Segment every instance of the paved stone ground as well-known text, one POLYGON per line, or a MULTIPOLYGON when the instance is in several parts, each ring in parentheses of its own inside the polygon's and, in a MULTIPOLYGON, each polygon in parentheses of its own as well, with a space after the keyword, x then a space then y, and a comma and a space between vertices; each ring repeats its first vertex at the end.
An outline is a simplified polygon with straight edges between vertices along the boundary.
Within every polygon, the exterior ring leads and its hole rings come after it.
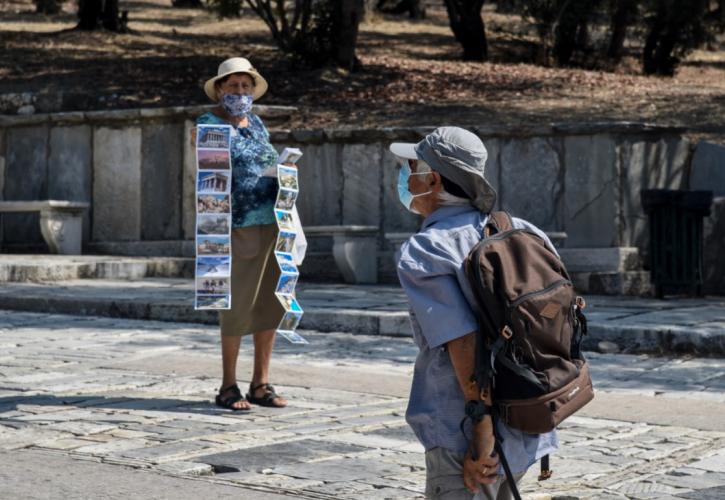
MULTIPOLYGON (((23 498, 83 498, 69 483, 47 496, 34 496, 26 478, 16 474, 18 463, 57 464, 94 461, 118 471, 118 477, 129 477, 132 469, 164 478, 195 478, 213 488, 237 488, 240 498, 270 498, 284 495, 302 498, 421 498, 424 479, 423 452, 403 420, 415 349, 410 339, 306 331, 311 344, 301 347, 279 342, 273 368, 273 380, 293 404, 284 410, 256 408, 247 413, 231 413, 214 407, 210 400, 218 383, 219 359, 216 328, 202 325, 0 311, 0 472, 0 491, 24 491, 23 498)), ((553 479, 538 483, 534 470, 525 477, 523 489, 528 499, 623 498, 725 498, 725 360, 592 353, 593 377, 598 390, 596 401, 561 426, 562 450, 552 459, 553 479)), ((103 498, 126 498, 133 479, 122 488, 118 478, 104 490, 103 498)), ((247 342, 240 357, 240 379, 247 380, 251 353, 247 342)), ((172 488, 168 493, 150 492, 146 498, 177 498, 180 493, 172 488)), ((60 481, 58 474, 44 481, 60 481)))
MULTIPOLYGON (((610 342, 624 352, 684 353, 725 356, 725 298, 656 300, 630 297, 587 296, 590 335, 585 346, 593 350, 601 340, 610 342)), ((216 312, 193 310, 193 282, 189 279, 154 278, 133 280, 85 279, 40 284, 26 283, 4 283, 0 290, 0 308, 25 311, 85 314, 136 319, 195 322, 217 324, 216 312)), ((375 335, 410 336, 406 300, 401 288, 394 286, 361 286, 303 283, 299 288, 300 301, 305 311, 302 321, 303 328, 321 331, 341 331, 375 335)))

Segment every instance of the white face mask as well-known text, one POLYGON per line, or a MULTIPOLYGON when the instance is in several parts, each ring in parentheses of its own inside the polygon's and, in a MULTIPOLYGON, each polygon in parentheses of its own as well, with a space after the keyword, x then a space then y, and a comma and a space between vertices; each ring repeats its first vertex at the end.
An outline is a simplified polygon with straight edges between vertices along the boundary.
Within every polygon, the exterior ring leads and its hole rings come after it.
POLYGON ((426 175, 431 172, 412 173, 410 167, 406 161, 401 167, 398 180, 398 192, 401 203, 410 211, 417 214, 420 213, 411 207, 414 198, 432 193, 432 189, 423 193, 413 194, 409 191, 408 182, 411 175, 426 175))

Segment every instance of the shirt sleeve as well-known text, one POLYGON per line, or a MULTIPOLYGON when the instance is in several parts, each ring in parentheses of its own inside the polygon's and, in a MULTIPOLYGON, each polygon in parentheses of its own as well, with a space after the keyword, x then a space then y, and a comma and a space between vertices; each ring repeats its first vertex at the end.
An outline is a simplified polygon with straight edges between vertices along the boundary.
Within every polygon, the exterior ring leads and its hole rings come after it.
POLYGON ((213 116, 212 114, 207 112, 197 117, 196 122, 197 125, 214 124, 213 116))
POLYGON ((269 140, 270 134, 260 117, 255 114, 251 113, 250 112, 250 117, 252 121, 254 121, 259 128, 261 130, 262 134, 266 140, 269 140))
POLYGON ((430 348, 435 348, 477 330, 478 326, 475 316, 463 293, 456 274, 456 265, 463 265, 463 263, 458 264, 447 255, 436 253, 441 251, 437 248, 426 249, 418 244, 421 242, 410 241, 401 250, 401 258, 398 265, 398 273, 401 284, 407 294, 411 308, 420 327, 422 334, 430 348))

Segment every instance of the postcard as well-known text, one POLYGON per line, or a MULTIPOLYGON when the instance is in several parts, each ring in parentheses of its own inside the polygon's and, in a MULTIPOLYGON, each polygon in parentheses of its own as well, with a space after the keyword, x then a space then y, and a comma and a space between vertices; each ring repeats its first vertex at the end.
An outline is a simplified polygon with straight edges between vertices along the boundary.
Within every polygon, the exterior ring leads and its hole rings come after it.
POLYGON ((197 235, 229 235, 230 231, 231 215, 226 215, 203 214, 197 216, 197 235))
POLYGON ((294 205, 299 191, 281 188, 280 187, 278 194, 277 201, 275 207, 276 209, 285 210, 291 210, 294 205))
POLYGON ((298 173, 297 168, 279 165, 278 168, 278 179, 280 187, 287 189, 297 190, 299 189, 298 180, 298 173))
POLYGON ((212 193, 229 193, 231 188, 230 172, 212 171, 199 171, 197 178, 197 194, 212 193))
POLYGON ((204 256, 197 258, 196 275, 198 277, 226 277, 230 276, 231 265, 230 256, 218 257, 204 256))
POLYGON ((277 330, 278 335, 279 334, 290 342, 294 344, 309 344, 309 342, 297 333, 293 331, 277 330))
POLYGON ((210 148, 223 149, 230 149, 230 144, 231 128, 227 125, 211 125, 199 124, 197 127, 197 148, 200 149, 210 148))
POLYGON ((281 229, 285 229, 290 231, 294 230, 294 220, 292 214, 292 212, 283 210, 275 210, 275 215, 278 225, 281 229))
POLYGON ((231 158, 229 150, 209 150, 197 149, 197 166, 199 170, 230 170, 231 166, 231 158))
POLYGON ((296 164, 299 159, 303 154, 300 149, 296 148, 285 148, 279 156, 278 161, 279 164, 296 164))
POLYGON ((210 213, 214 214, 229 213, 231 209, 230 194, 202 194, 197 196, 197 213, 202 214, 206 214, 210 213))
POLYGON ((292 295, 286 294, 276 294, 277 298, 279 299, 286 311, 290 311, 302 313, 303 311, 299 303, 296 298, 292 295))
POLYGON ((291 253, 294 248, 294 242, 296 235, 294 232, 280 231, 278 235, 275 251, 285 253, 291 253))
POLYGON ((196 299, 196 309, 206 309, 221 310, 230 309, 230 295, 199 295, 196 299))
POLYGON ((280 277, 275 292, 283 294, 293 294, 298 278, 299 274, 283 273, 280 277))
POLYGON ((226 295, 230 293, 230 278, 226 277, 217 278, 203 277, 196 279, 196 292, 200 295, 218 295, 222 294, 226 295))
POLYGON ((196 245, 197 243, 197 255, 229 255, 231 249, 229 236, 197 236, 196 245))

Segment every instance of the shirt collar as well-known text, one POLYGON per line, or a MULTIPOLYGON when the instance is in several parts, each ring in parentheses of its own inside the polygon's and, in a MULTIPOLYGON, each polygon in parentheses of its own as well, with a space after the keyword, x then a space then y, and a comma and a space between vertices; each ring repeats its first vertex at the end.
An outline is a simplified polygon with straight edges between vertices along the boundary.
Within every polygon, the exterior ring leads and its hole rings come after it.
POLYGON ((421 229, 425 229, 444 219, 472 211, 478 211, 476 207, 469 205, 463 206, 444 206, 439 208, 424 219, 421 229))

